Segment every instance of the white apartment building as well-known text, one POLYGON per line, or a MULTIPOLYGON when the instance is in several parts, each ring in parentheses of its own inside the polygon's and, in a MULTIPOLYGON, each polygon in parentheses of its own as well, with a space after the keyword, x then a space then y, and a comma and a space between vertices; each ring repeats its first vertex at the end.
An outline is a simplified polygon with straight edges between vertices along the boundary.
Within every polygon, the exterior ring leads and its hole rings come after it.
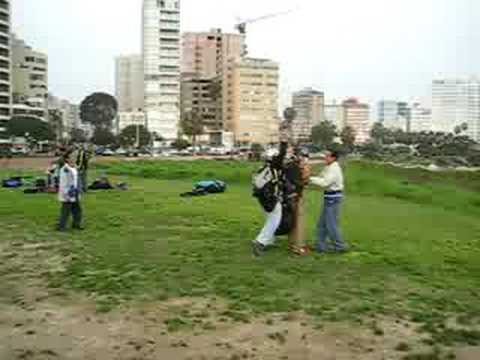
POLYGON ((143 0, 143 52, 144 74, 144 108, 148 130, 167 139, 174 139, 178 136, 180 117, 180 0, 143 0))
POLYGON ((85 124, 81 122, 80 115, 80 109, 79 105, 73 104, 69 101, 49 94, 48 99, 48 110, 55 110, 59 111, 62 117, 62 128, 63 130, 62 137, 68 139, 73 129, 79 129, 83 130, 90 135, 89 124, 85 124))
POLYGON ((296 110, 297 116, 293 124, 293 135, 295 140, 309 140, 311 137, 313 127, 324 121, 325 117, 324 107, 325 103, 325 97, 323 92, 315 90, 311 88, 306 88, 293 94, 292 101, 292 107, 296 110))
POLYGON ((11 44, 12 76, 12 104, 28 104, 32 106, 45 109, 43 119, 47 120, 48 86, 48 58, 46 54, 36 51, 23 40, 18 38, 13 35, 11 44))
POLYGON ((412 132, 428 132, 432 131, 432 110, 421 106, 421 104, 417 103, 413 103, 411 107, 411 111, 410 130, 412 132))
POLYGON ((4 130, 5 123, 10 119, 11 93, 11 16, 11 4, 10 0, 2 0, 0 3, 0 137, 1 139, 1 134, 4 130))
POLYGON ((126 56, 120 56, 115 59, 115 94, 119 107, 119 112, 139 111, 143 111, 144 105, 144 86, 143 59, 141 55, 130 55, 126 56))
POLYGON ((437 79, 433 81, 432 88, 432 112, 433 130, 443 132, 453 132, 456 127, 464 123, 468 125, 467 135, 476 141, 480 141, 480 80, 476 78, 464 79, 456 78, 458 79, 437 79))
POLYGON ((377 121, 381 123, 392 123, 398 119, 399 111, 399 106, 397 101, 393 100, 382 100, 378 102, 377 109, 378 112, 377 117, 377 121))
POLYGON ((356 98, 352 98, 343 102, 345 126, 350 126, 355 131, 356 137, 355 143, 360 144, 364 144, 370 140, 370 132, 372 125, 370 119, 370 108, 368 104, 360 103, 356 98))
POLYGON ((146 126, 146 120, 145 115, 142 111, 139 111, 135 112, 119 112, 117 116, 117 120, 116 133, 117 135, 121 133, 123 129, 124 129, 129 126, 135 125, 136 126, 146 126))

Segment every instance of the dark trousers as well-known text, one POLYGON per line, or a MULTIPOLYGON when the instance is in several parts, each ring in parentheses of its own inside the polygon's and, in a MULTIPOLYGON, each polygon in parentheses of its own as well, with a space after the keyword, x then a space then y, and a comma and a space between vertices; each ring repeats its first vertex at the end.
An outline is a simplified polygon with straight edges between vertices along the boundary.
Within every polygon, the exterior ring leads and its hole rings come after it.
POLYGON ((86 193, 88 190, 88 185, 87 170, 82 170, 80 171, 79 172, 79 182, 80 188, 83 193, 86 193))
POLYGON ((73 222, 73 228, 77 228, 81 227, 82 217, 82 210, 81 205, 79 201, 75 202, 63 202, 62 204, 60 217, 58 226, 59 230, 65 230, 70 214, 72 214, 73 222))

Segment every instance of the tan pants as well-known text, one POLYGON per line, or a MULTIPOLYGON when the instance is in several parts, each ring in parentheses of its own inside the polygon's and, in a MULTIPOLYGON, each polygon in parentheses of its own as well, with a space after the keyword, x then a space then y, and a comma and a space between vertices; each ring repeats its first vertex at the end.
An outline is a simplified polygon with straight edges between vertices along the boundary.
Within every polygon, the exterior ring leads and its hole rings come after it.
POLYGON ((305 210, 304 208, 305 204, 304 197, 301 195, 295 202, 293 208, 293 220, 294 218, 293 226, 288 238, 290 247, 295 247, 297 248, 306 246, 305 239, 305 223, 304 225, 305 217, 305 210))

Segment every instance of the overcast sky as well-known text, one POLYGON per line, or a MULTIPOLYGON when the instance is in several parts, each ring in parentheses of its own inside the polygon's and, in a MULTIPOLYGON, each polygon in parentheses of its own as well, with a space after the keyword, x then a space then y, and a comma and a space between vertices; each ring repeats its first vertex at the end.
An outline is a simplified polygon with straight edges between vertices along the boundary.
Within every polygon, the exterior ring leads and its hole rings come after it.
MULTIPOLYGON (((182 27, 184 31, 198 31, 218 27, 232 32, 236 17, 249 18, 297 7, 294 13, 254 24, 249 27, 248 43, 251 56, 272 58, 281 64, 282 89, 282 103, 286 102, 290 92, 309 85, 325 91, 327 98, 355 96, 371 101, 383 98, 407 99, 428 96, 431 79, 438 74, 463 75, 480 74, 480 1, 475 0, 265 0, 182 0, 182 27)), ((114 92, 114 56, 141 52, 141 0, 13 0, 13 30, 36 49, 49 53, 49 65, 50 89, 54 94, 77 102, 90 93, 99 90, 114 92)))

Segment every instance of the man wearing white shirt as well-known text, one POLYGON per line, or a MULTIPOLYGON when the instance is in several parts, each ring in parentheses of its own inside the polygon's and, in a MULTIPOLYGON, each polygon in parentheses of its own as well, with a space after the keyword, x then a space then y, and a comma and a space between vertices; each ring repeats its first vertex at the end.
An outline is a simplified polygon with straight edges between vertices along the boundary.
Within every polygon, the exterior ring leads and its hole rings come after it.
POLYGON ((80 194, 78 172, 68 156, 64 158, 65 163, 60 171, 60 175, 58 197, 59 200, 62 205, 58 226, 58 230, 62 232, 66 230, 67 221, 71 213, 73 220, 73 229, 78 230, 83 230, 81 225, 82 219, 82 209, 80 203, 80 194))
POLYGON ((327 237, 334 242, 334 252, 341 253, 348 251, 348 247, 343 240, 338 225, 338 220, 341 204, 343 199, 344 183, 343 173, 338 161, 338 153, 331 151, 326 154, 325 158, 326 166, 319 177, 311 177, 310 182, 313 186, 318 186, 324 189, 324 204, 322 213, 317 225, 317 236, 316 251, 320 253, 324 253, 328 251, 327 246, 327 237))

